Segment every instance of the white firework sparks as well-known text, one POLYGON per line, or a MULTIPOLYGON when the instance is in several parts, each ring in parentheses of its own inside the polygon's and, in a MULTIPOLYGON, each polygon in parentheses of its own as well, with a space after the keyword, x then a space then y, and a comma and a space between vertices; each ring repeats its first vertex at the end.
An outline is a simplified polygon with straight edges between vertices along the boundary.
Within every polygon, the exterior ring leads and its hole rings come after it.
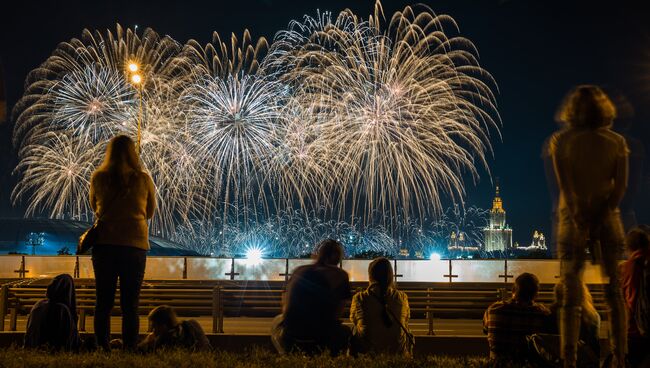
POLYGON ((89 202, 89 181, 92 173, 101 161, 101 153, 96 146, 89 145, 86 140, 61 134, 50 133, 41 136, 41 143, 26 146, 21 149, 20 155, 21 159, 16 168, 23 175, 11 195, 16 201, 24 198, 28 200, 26 215, 38 213, 46 209, 50 216, 57 218, 67 214, 74 219, 88 220, 87 216, 91 212, 89 202))
POLYGON ((364 20, 347 9, 334 18, 329 12, 291 22, 288 29, 278 33, 270 47, 264 37, 254 40, 248 32, 225 43, 216 32, 205 47, 190 39, 183 48, 175 41, 147 29, 141 36, 118 26, 116 33, 84 30, 82 37, 59 45, 50 58, 28 76, 25 95, 15 108, 16 124, 14 140, 20 151, 20 181, 14 192, 14 199, 28 199, 28 214, 43 210, 57 216, 69 212, 79 217, 90 210, 85 205, 89 177, 108 139, 118 132, 136 136, 136 121, 141 118, 142 162, 155 181, 160 206, 151 229, 160 235, 192 234, 193 228, 219 223, 222 249, 235 253, 240 243, 251 243, 256 231, 271 239, 265 246, 271 254, 300 253, 305 243, 322 236, 358 238, 354 251, 395 253, 401 232, 432 224, 425 219, 439 217, 444 200, 462 204, 465 190, 465 174, 476 180, 490 150, 490 131, 498 131, 499 120, 493 94, 494 80, 479 64, 475 46, 460 35, 452 17, 434 14, 428 7, 406 8, 385 21, 379 2, 373 14, 364 20), (128 63, 137 63, 143 81, 139 90, 128 82, 128 63), (63 168, 74 166, 73 175, 66 180, 63 168), (294 239, 277 231, 290 228, 294 239))
POLYGON ((461 201, 464 194, 463 172, 477 176, 476 163, 485 164, 485 154, 489 149, 488 130, 497 126, 489 113, 494 112, 494 97, 488 85, 492 80, 476 61, 471 43, 459 37, 449 37, 442 30, 444 22, 455 28, 452 18, 434 15, 426 10, 415 14, 410 7, 395 15, 383 30, 381 8, 377 6, 375 14, 365 21, 348 11, 343 11, 335 21, 307 18, 305 27, 295 27, 298 31, 280 33, 281 42, 307 40, 305 45, 298 45, 287 62, 292 64, 290 79, 296 84, 296 96, 303 105, 315 104, 320 111, 330 117, 318 127, 323 146, 328 146, 330 159, 338 165, 335 170, 345 181, 340 187, 337 203, 342 204, 337 210, 341 216, 357 215, 368 221, 376 210, 385 214, 423 217, 431 212, 440 213, 442 194, 461 201), (293 33, 314 30, 314 24, 321 28, 308 36, 300 36, 293 33))
MULTIPOLYGON (((265 46, 265 41, 259 40, 253 48, 247 31, 240 46, 234 35, 228 48, 215 33, 213 42, 202 48, 192 40, 185 49, 178 65, 188 71, 188 84, 183 92, 183 99, 188 105, 187 128, 194 138, 190 153, 208 167, 212 180, 210 189, 213 202, 242 208, 245 213, 261 214, 270 210, 265 185, 268 171, 264 164, 273 153, 278 145, 277 127, 281 116, 281 107, 287 92, 281 83, 263 74, 259 69, 257 59, 265 46)), ((225 206, 220 216, 224 216, 228 212, 225 206)))
POLYGON ((64 76, 61 81, 55 84, 51 89, 46 103, 51 111, 51 123, 41 127, 45 131, 61 130, 70 131, 75 135, 94 143, 106 141, 116 134, 125 130, 125 125, 133 121, 137 109, 136 92, 127 82, 122 74, 99 65, 87 65, 81 70, 72 72, 64 76))

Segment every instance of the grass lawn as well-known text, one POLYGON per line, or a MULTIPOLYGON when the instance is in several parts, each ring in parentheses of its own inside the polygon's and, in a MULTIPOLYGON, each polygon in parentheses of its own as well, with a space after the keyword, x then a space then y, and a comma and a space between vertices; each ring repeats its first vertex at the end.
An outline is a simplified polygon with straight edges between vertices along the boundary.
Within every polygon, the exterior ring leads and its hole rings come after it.
POLYGON ((75 354, 65 353, 50 353, 42 351, 25 350, 18 348, 0 349, 0 367, 14 368, 39 367, 117 367, 140 368, 150 367, 159 368, 191 368, 214 367, 234 368, 281 367, 328 368, 413 367, 446 367, 450 368, 487 367, 487 359, 483 357, 456 357, 432 356, 425 358, 409 359, 387 356, 361 356, 356 358, 348 357, 331 358, 327 356, 320 356, 311 358, 300 356, 282 356, 263 350, 253 350, 247 353, 212 352, 208 353, 192 353, 175 350, 146 355, 117 352, 113 352, 109 354, 100 352, 75 354))

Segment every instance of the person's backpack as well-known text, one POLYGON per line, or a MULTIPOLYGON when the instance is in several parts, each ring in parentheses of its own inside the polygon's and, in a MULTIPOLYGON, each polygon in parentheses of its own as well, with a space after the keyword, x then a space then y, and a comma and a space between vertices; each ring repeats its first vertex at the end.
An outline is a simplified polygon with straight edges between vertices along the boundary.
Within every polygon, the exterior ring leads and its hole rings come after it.
POLYGON ((637 328, 642 336, 650 336, 650 263, 647 259, 643 259, 643 265, 639 285, 638 293, 634 309, 634 319, 637 328))

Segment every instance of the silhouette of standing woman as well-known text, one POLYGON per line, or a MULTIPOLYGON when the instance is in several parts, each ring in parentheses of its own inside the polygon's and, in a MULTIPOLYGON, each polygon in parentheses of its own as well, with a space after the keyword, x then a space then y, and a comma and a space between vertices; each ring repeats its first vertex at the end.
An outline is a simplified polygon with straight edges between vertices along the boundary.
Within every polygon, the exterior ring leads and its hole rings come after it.
POLYGON ((120 280, 120 305, 122 313, 122 334, 125 349, 135 349, 139 332, 138 306, 140 290, 144 275, 146 262, 146 252, 150 247, 148 237, 148 220, 152 217, 156 206, 154 185, 150 176, 142 170, 134 142, 127 136, 121 135, 114 138, 109 142, 103 164, 92 174, 90 190, 90 203, 97 217, 101 215, 102 225, 98 234, 97 244, 92 249, 92 259, 96 284, 96 306, 94 322, 95 333, 98 345, 107 350, 109 349, 110 315, 114 302, 118 277, 120 280))
POLYGON ((606 298, 610 308, 610 341, 616 367, 623 367, 626 351, 626 325, 625 308, 617 273, 617 266, 624 242, 624 234, 619 207, 627 185, 629 152, 624 137, 610 130, 616 114, 615 107, 605 93, 598 87, 590 85, 576 87, 568 96, 559 110, 558 119, 565 123, 566 127, 552 136, 549 147, 560 191, 558 210, 558 248, 561 259, 561 270, 564 297, 560 309, 561 349, 565 367, 576 367, 577 345, 584 295, 581 281, 588 250, 593 260, 600 264, 609 281, 605 289, 606 298))

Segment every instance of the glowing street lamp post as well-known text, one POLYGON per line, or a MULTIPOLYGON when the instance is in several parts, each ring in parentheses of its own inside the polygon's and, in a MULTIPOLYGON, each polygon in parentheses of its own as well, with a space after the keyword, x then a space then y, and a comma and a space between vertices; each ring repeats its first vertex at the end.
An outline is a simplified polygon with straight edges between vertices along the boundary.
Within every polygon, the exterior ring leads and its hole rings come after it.
POLYGON ((139 104, 137 120, 137 140, 136 147, 138 154, 140 153, 141 141, 141 131, 142 109, 142 103, 143 98, 142 94, 143 78, 139 71, 140 68, 138 64, 132 62, 128 64, 128 69, 130 76, 130 81, 136 88, 138 92, 139 104))

